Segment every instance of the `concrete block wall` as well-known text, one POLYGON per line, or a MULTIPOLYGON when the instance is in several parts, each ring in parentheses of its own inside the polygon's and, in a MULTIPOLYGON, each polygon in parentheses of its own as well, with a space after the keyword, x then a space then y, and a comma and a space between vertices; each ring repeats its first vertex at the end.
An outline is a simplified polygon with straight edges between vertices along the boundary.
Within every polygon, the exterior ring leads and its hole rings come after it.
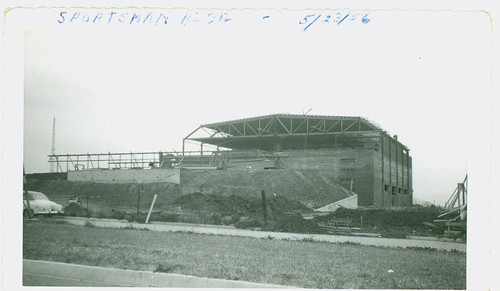
POLYGON ((156 168, 154 169, 124 169, 116 170, 100 169, 92 170, 70 171, 67 174, 68 181, 94 182, 97 183, 128 183, 132 182, 145 183, 152 183, 163 182, 179 184, 180 182, 180 169, 170 169, 156 168))

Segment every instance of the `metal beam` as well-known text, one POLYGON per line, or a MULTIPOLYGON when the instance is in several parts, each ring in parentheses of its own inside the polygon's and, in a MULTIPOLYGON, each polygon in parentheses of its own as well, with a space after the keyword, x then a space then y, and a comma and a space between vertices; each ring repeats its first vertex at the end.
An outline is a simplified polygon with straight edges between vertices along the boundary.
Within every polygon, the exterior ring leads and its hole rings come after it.
POLYGON ((188 138, 202 127, 200 126, 188 134, 185 138, 188 138))
POLYGON ((258 135, 258 132, 247 122, 245 122, 245 125, 249 127, 255 134, 256 135, 258 135))
POLYGON ((326 132, 330 132, 330 130, 334 128, 336 126, 337 126, 338 123, 340 123, 340 120, 337 120, 332 126, 325 131, 326 132))
POLYGON ((229 126, 233 128, 235 128, 233 129, 237 131, 236 132, 243 136, 245 135, 241 133, 234 125, 234 124, 231 123, 229 126))
POLYGON ((345 132, 356 124, 356 121, 354 121, 354 122, 347 127, 348 128, 343 129, 343 132, 345 132))
POLYGON ((273 133, 269 130, 273 123, 273 119, 270 119, 266 126, 265 125, 264 130, 263 128, 261 134, 262 136, 262 132, 266 132, 273 133))
POLYGON ((291 134, 290 130, 287 128, 286 127, 280 119, 279 117, 276 117, 276 119, 282 127, 286 130, 288 134, 291 134))
POLYGON ((292 134, 294 134, 299 128, 300 130, 300 128, 306 121, 306 119, 304 119, 297 127, 293 132, 292 130, 292 134))

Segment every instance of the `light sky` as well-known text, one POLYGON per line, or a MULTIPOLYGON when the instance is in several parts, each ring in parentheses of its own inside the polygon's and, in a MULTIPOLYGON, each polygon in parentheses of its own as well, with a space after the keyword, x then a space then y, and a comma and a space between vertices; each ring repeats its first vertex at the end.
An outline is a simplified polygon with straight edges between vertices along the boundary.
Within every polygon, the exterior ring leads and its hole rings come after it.
MULTIPOLYGON (((488 98, 490 41, 488 19, 480 13, 465 16, 457 12, 373 12, 369 14, 370 22, 353 21, 340 24, 323 23, 321 18, 306 30, 299 22, 308 12, 227 11, 228 23, 180 25, 178 21, 186 11, 170 11, 168 25, 91 24, 78 22, 58 24, 26 31, 24 61, 24 164, 28 173, 49 171, 48 156, 51 150, 52 118, 56 117, 56 154, 182 150, 182 139, 201 124, 278 113, 300 114, 312 109, 309 114, 363 116, 375 122, 410 148, 413 164, 414 198, 444 203, 465 175, 471 154, 468 150, 468 142, 478 124, 473 119, 477 104, 488 98)), ((200 19, 206 19, 208 11, 199 11, 200 19)))

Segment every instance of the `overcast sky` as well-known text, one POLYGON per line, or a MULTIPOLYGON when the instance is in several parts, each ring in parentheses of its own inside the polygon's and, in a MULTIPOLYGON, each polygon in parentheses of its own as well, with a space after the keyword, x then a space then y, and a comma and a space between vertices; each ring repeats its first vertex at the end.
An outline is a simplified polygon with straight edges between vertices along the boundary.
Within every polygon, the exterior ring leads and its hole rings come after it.
MULTIPOLYGON (((75 11, 69 11, 62 24, 55 22, 63 19, 54 14, 54 25, 27 30, 25 34, 24 91, 25 100, 24 115, 24 162, 27 173, 49 172, 48 155, 51 149, 52 119, 56 118, 56 154, 182 150, 182 139, 201 124, 278 113, 300 114, 312 109, 309 114, 363 116, 375 122, 409 147, 413 162, 414 197, 440 203, 446 201, 467 172, 468 141, 477 125, 472 114, 478 101, 489 97, 489 20, 480 13, 466 17, 460 13, 442 12, 371 12, 367 23, 357 20, 337 24, 324 22, 327 12, 304 31, 306 27, 318 13, 305 24, 298 24, 307 12, 230 11, 224 16, 232 20, 222 23, 180 25, 183 11, 170 12, 168 25, 159 26, 118 23, 109 25, 69 22, 68 18, 75 11)), ((198 17, 207 20, 207 11, 200 11, 198 17)))

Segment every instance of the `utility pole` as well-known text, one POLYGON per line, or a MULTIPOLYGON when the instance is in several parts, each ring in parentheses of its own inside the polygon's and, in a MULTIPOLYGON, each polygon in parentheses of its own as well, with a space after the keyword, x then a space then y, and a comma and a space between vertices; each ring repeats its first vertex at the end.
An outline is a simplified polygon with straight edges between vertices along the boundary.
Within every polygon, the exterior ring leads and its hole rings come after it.
POLYGON ((55 151, 55 132, 56 120, 54 116, 53 120, 52 139, 51 153, 51 157, 49 161, 50 163, 50 172, 55 172, 57 169, 54 159, 55 151))

